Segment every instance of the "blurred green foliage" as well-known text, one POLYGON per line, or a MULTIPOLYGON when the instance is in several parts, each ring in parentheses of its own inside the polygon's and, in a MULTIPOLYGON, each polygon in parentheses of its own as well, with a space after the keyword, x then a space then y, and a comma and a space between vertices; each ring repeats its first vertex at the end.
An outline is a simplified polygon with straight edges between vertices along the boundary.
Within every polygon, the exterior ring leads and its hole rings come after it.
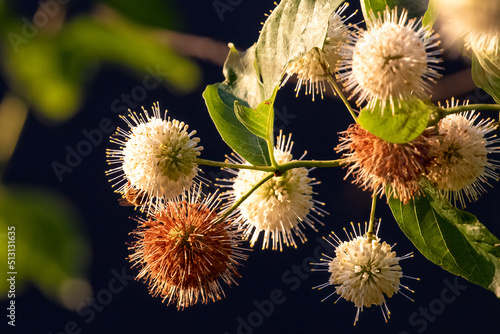
MULTIPOLYGON (((0 262, 5 269, 7 262, 7 235, 8 227, 15 226, 15 267, 8 270, 16 272, 16 296, 28 282, 32 282, 45 294, 57 302, 62 302, 64 285, 70 280, 79 279, 85 280, 87 268, 89 263, 90 250, 84 234, 78 226, 78 216, 70 204, 61 197, 50 192, 32 188, 18 189, 9 188, 0 190, 0 236, 2 247, 0 254, 0 262)), ((6 297, 9 288, 8 283, 5 279, 0 281, 0 296, 6 297)))
MULTIPOLYGON (((0 0, 0 60, 3 78, 9 89, 0 103, 3 108, 10 109, 8 115, 25 113, 19 119, 24 122, 26 110, 33 111, 54 122, 63 122, 76 114, 85 99, 85 91, 100 64, 117 64, 136 73, 140 80, 145 73, 154 72, 159 82, 163 82, 167 88, 186 93, 197 87, 200 81, 200 71, 196 63, 180 55, 168 45, 168 39, 163 29, 177 26, 181 23, 170 2, 161 0, 136 1, 132 0, 103 0, 88 12, 66 19, 66 6, 72 6, 71 1, 62 6, 59 1, 38 2, 39 7, 33 17, 22 16, 8 3, 0 0), (21 106, 7 102, 9 96, 18 96, 21 106)), ((74 295, 78 291, 91 292, 86 278, 90 254, 90 249, 85 236, 79 227, 79 217, 67 202, 60 196, 37 189, 24 189, 6 188, 0 183, 0 262, 5 267, 7 263, 7 228, 15 225, 16 239, 15 249, 16 295, 29 283, 33 283, 48 297, 66 307, 73 308, 74 304, 84 302, 85 295, 74 295)), ((19 131, 5 131, 1 128, 10 126, 8 122, 1 122, 0 133, 12 133, 11 138, 0 137, 0 145, 17 142, 19 131)), ((0 295, 6 298, 9 287, 6 279, 0 281, 0 295)), ((0 160, 0 176, 10 158, 10 154, 5 154, 0 160)), ((105 107, 102 114, 109 112, 105 107)))
POLYGON ((146 1, 128 0, 100 0, 100 2, 107 5, 120 12, 125 16, 137 22, 145 25, 156 26, 160 28, 172 29, 179 28, 182 24, 182 16, 179 18, 179 12, 174 9, 174 5, 169 1, 161 0, 150 0, 146 1))
POLYGON ((134 2, 130 1, 108 1, 121 12, 102 6, 93 12, 81 15, 68 22, 64 21, 64 9, 60 8, 40 6, 32 21, 26 18, 16 16, 11 9, 4 10, 0 24, 2 56, 1 60, 6 80, 11 90, 25 99, 30 106, 51 120, 62 121, 72 117, 78 110, 84 98, 85 86, 91 78, 89 74, 96 65, 103 62, 116 63, 132 69, 139 73, 146 73, 148 68, 156 69, 166 86, 186 93, 197 87, 200 79, 200 72, 198 66, 190 60, 179 55, 168 46, 168 42, 158 27, 168 27, 175 16, 168 3, 157 1, 134 2), (123 16, 119 13, 133 14, 130 18, 123 16), (152 22, 146 21, 146 17, 152 18, 152 22), (143 23, 153 23, 154 27, 143 23))

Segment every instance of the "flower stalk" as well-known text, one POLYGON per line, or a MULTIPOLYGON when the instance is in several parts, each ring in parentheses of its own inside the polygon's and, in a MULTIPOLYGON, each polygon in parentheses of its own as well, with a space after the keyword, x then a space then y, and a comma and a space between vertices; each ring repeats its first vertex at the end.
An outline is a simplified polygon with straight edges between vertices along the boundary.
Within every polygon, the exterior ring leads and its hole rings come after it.
POLYGON ((306 168, 321 168, 338 167, 342 166, 347 163, 345 159, 327 160, 303 160, 293 161, 281 164, 277 164, 276 167, 272 166, 257 166, 251 165, 222 162, 198 158, 195 162, 199 165, 204 165, 224 168, 239 169, 245 169, 276 173, 274 172, 278 172, 283 173, 290 169, 303 167, 306 168))
POLYGON ((500 104, 472 104, 468 105, 462 105, 449 108, 445 109, 441 108, 437 109, 445 116, 455 113, 459 113, 461 112, 475 110, 477 111, 482 110, 499 111, 500 109, 500 104))
POLYGON ((327 79, 328 81, 334 89, 344 103, 346 107, 351 115, 354 121, 357 123, 357 116, 355 112, 352 108, 350 104, 340 88, 335 80, 332 76, 328 76, 327 79))
POLYGON ((377 198, 378 197, 375 191, 374 191, 372 195, 372 200, 370 217, 368 227, 367 234, 367 238, 371 239, 375 239, 374 229, 375 215, 376 208, 377 198))
POLYGON ((218 222, 224 221, 231 213, 235 210, 257 189, 263 184, 273 177, 275 173, 269 173, 258 182, 245 194, 239 199, 230 207, 226 210, 223 213, 218 219, 218 222))

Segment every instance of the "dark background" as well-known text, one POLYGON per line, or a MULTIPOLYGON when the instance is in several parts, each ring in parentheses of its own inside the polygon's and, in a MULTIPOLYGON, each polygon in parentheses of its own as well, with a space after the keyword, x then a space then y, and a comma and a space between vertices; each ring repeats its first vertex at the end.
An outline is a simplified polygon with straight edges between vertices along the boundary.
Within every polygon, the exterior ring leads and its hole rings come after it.
MULTIPOLYGON (((49 300, 35 286, 29 286, 16 298, 17 312, 15 331, 6 326, 5 311, 6 303, 1 301, 3 333, 298 333, 497 333, 499 326, 500 302, 492 293, 444 271, 421 256, 400 230, 383 200, 379 201, 377 217, 382 218, 381 237, 391 244, 395 243, 398 256, 415 251, 415 257, 401 263, 403 273, 421 280, 402 279, 402 284, 409 286, 416 293, 404 292, 414 298, 414 303, 399 294, 387 301, 392 317, 386 325, 378 307, 363 310, 357 325, 352 327, 356 310, 353 304, 342 300, 335 304, 335 296, 321 303, 323 298, 334 291, 333 287, 318 291, 311 288, 329 280, 326 272, 310 273, 308 265, 320 238, 333 230, 339 233, 352 222, 366 222, 370 213, 370 194, 361 191, 348 180, 344 181, 345 169, 312 170, 311 175, 322 183, 315 187, 316 199, 323 202, 330 215, 322 219, 324 226, 318 226, 319 233, 306 228, 307 243, 293 249, 276 252, 255 247, 241 269, 237 286, 225 287, 226 298, 218 302, 193 306, 181 312, 150 296, 144 284, 126 279, 122 290, 113 294, 111 299, 79 313, 68 310, 49 300), (266 314, 260 316, 257 305, 281 292, 279 304, 266 314), (455 299, 451 293, 444 291, 450 285, 460 285, 455 299), (307 270, 293 271, 304 265, 307 270)), ((91 244, 92 258, 88 273, 94 296, 104 295, 115 272, 124 272, 129 276, 137 273, 127 262, 129 234, 135 226, 133 209, 119 206, 104 171, 108 169, 105 156, 108 140, 103 140, 81 164, 59 182, 51 166, 52 161, 65 161, 67 144, 74 148, 84 138, 82 131, 97 128, 102 118, 109 118, 117 125, 125 125, 111 109, 112 102, 141 83, 141 76, 119 66, 104 63, 86 87, 86 99, 79 113, 67 122, 55 125, 32 113, 28 117, 15 151, 2 180, 7 185, 25 185, 41 187, 60 193, 75 205, 81 216, 81 227, 91 244)), ((275 119, 276 126, 293 133, 295 158, 307 150, 309 159, 330 159, 338 157, 333 150, 337 143, 338 132, 347 128, 351 118, 341 103, 330 97, 312 103, 308 95, 295 98, 292 83, 280 91, 276 105, 279 114, 288 116, 275 119)), ((232 42, 240 49, 245 49, 257 40, 263 14, 274 7, 273 1, 232 0, 233 10, 225 12, 221 21, 211 1, 175 1, 175 8, 180 18, 179 30, 191 34, 210 37, 223 43, 232 42)), ((161 109, 168 109, 171 117, 184 121, 197 131, 204 149, 201 157, 221 161, 231 151, 220 138, 210 118, 201 95, 205 85, 223 80, 221 67, 210 62, 197 60, 204 77, 203 82, 195 92, 183 96, 163 87, 148 91, 147 97, 138 103, 149 109, 154 101, 159 101, 161 109)), ((500 235, 498 222, 500 191, 497 186, 468 208, 496 235, 500 235)), ((85 13, 94 5, 90 2, 73 0, 69 5, 70 15, 85 13)), ((452 73, 468 66, 464 60, 446 59, 446 73, 452 73)), ((16 5, 22 15, 28 15, 36 9, 36 4, 23 1, 16 5)), ((222 177, 217 168, 203 168, 205 178, 222 177)), ((461 97, 473 97, 483 96, 480 91, 472 91, 461 97)), ((2 81, 0 93, 6 89, 2 81)))

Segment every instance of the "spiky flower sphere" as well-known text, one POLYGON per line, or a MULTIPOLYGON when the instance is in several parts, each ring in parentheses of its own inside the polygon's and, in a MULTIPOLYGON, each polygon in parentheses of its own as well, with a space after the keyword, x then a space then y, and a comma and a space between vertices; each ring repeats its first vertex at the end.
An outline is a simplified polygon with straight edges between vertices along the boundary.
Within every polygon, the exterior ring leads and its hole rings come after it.
POLYGON ((375 16, 372 12, 367 30, 360 29, 345 43, 341 44, 340 53, 343 59, 338 63, 338 77, 343 83, 346 89, 352 92, 350 97, 358 96, 356 103, 360 106, 364 101, 368 101, 368 107, 372 108, 379 104, 384 109, 388 103, 393 109, 397 101, 406 100, 412 97, 423 98, 429 98, 430 83, 440 76, 437 71, 441 50, 431 50, 438 45, 437 36, 421 25, 421 20, 412 19, 408 20, 408 12, 404 9, 398 17, 397 7, 393 10, 387 9, 381 15, 375 16))
POLYGON ((240 262, 247 257, 237 245, 241 237, 228 220, 220 220, 217 211, 218 197, 214 195, 203 198, 200 189, 169 201, 152 216, 145 220, 140 220, 140 226, 132 233, 136 238, 131 247, 133 254, 129 257, 134 266, 140 269, 137 279, 142 279, 148 284, 150 292, 153 296, 160 296, 167 304, 176 303, 179 310, 199 302, 206 304, 209 300, 213 301, 223 298, 224 294, 221 283, 231 285, 239 275, 236 270, 240 262))
MULTIPOLYGON (((488 119, 478 120, 479 113, 470 112, 449 115, 441 120, 438 124, 440 139, 435 151, 435 158, 429 170, 427 175, 448 198, 455 205, 457 201, 465 208, 465 197, 470 201, 476 201, 480 195, 486 191, 483 184, 489 185, 489 179, 498 180, 499 175, 494 171, 500 166, 498 161, 489 159, 488 154, 500 152, 498 145, 499 141, 492 133, 497 128, 491 124, 495 121, 488 119)), ((451 106, 455 106, 453 100, 451 106)))
POLYGON ((386 304, 386 298, 390 298, 399 292, 401 287, 408 288, 400 284, 400 280, 403 275, 399 264, 401 260, 413 257, 411 253, 398 258, 390 245, 382 241, 375 235, 370 237, 362 233, 359 224, 357 231, 352 224, 354 234, 347 234, 349 241, 342 241, 336 234, 332 232, 328 241, 335 247, 335 257, 325 256, 318 265, 328 267, 327 271, 331 274, 328 282, 316 287, 320 289, 330 286, 335 286, 335 293, 346 300, 354 303, 357 309, 354 324, 358 321, 360 312, 364 307, 379 306, 386 321, 390 318, 390 312, 386 304))
POLYGON ((129 127, 129 131, 119 128, 110 141, 121 146, 117 149, 108 149, 107 153, 109 165, 119 165, 106 173, 111 175, 118 174, 111 180, 116 180, 117 191, 125 195, 132 189, 145 195, 148 199, 143 206, 149 206, 160 200, 167 200, 179 195, 186 189, 190 188, 198 172, 196 159, 204 147, 198 146, 200 139, 194 136, 196 131, 187 132, 188 125, 175 119, 171 120, 165 116, 161 117, 158 103, 153 105, 153 114, 151 115, 143 108, 143 116, 132 112, 127 117, 122 117, 129 127))
POLYGON ((313 102, 315 98, 315 94, 321 94, 321 99, 325 90, 325 81, 327 77, 333 74, 337 62, 340 58, 338 51, 340 45, 346 37, 348 29, 344 23, 347 19, 341 15, 348 6, 348 3, 344 3, 330 18, 327 32, 327 36, 322 50, 318 48, 314 48, 301 57, 290 62, 286 70, 282 86, 287 82, 289 78, 295 74, 297 75, 297 84, 295 90, 298 96, 303 83, 306 87, 304 93, 312 95, 313 102))
POLYGON ((340 143, 336 148, 336 152, 344 152, 343 156, 350 163, 346 177, 352 174, 354 178, 353 184, 357 184, 365 190, 369 190, 379 195, 393 196, 406 203, 420 193, 419 179, 425 173, 432 162, 433 147, 437 144, 437 140, 433 135, 433 131, 429 129, 412 141, 402 144, 390 143, 370 133, 356 123, 340 134, 340 143), (386 193, 386 186, 390 186, 389 193, 386 193))
MULTIPOLYGON (((240 224, 245 238, 249 238, 252 248, 263 231, 264 237, 262 248, 267 249, 271 243, 273 250, 282 250, 283 245, 297 247, 294 236, 298 237, 303 243, 307 240, 302 230, 305 224, 314 229, 314 221, 318 220, 310 215, 314 212, 322 216, 322 210, 317 209, 318 202, 312 198, 313 194, 312 186, 316 184, 314 179, 308 176, 308 170, 304 168, 294 168, 284 173, 280 176, 275 176, 268 180, 250 195, 237 209, 238 215, 235 222, 240 224)), ((225 186, 230 188, 227 193, 229 206, 240 199, 258 182, 266 176, 266 172, 247 169, 229 170, 237 177, 226 181, 231 184, 225 186)), ((291 151, 293 144, 291 140, 291 135, 287 138, 280 133, 274 153, 277 162, 281 164, 292 161, 291 151)), ((243 158, 237 156, 236 160, 231 163, 247 163, 243 158)))

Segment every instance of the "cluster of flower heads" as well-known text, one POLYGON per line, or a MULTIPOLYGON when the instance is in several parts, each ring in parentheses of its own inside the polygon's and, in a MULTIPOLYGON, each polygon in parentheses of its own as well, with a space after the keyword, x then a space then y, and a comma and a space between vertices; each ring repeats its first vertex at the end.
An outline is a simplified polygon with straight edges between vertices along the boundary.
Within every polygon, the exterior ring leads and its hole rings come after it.
POLYGON ((441 60, 439 56, 442 51, 436 48, 440 43, 437 35, 422 25, 422 20, 408 19, 408 12, 404 9, 399 14, 397 8, 385 10, 377 15, 371 12, 366 31, 354 24, 345 25, 345 19, 340 16, 348 5, 344 5, 331 16, 323 50, 313 49, 298 59, 291 61, 287 68, 283 84, 287 81, 291 75, 297 74, 298 81, 296 90, 299 91, 303 82, 310 82, 306 93, 312 93, 314 99, 314 85, 316 92, 325 90, 324 80, 336 71, 338 80, 342 82, 346 90, 351 92, 351 98, 357 96, 356 104, 361 105, 366 102, 368 108, 379 106, 384 110, 387 104, 392 108, 401 101, 416 98, 429 98, 430 84, 440 77, 438 71, 441 60))
MULTIPOLYGON (((357 124, 350 126, 348 130, 341 133, 340 143, 336 148, 349 163, 346 177, 350 175, 354 177, 353 183, 360 185, 364 190, 368 190, 380 195, 397 198, 406 204, 416 196, 421 195, 420 182, 421 177, 426 177, 434 183, 444 196, 454 203, 458 202, 465 208, 465 198, 471 201, 476 201, 479 195, 485 192, 485 185, 489 185, 489 179, 498 179, 498 175, 495 171, 499 166, 498 161, 489 158, 488 154, 500 152, 496 136, 491 134, 497 127, 493 125, 493 120, 487 119, 478 120, 480 113, 470 112, 451 114, 440 120, 436 127, 430 127, 415 139, 405 144, 390 143, 370 133, 357 124)), ((448 107, 457 106, 454 99, 448 107)))
MULTIPOLYGON (((239 276, 237 268, 247 257, 240 245, 243 239, 249 240, 252 247, 262 238, 262 249, 283 250, 283 245, 297 247, 297 241, 306 242, 305 226, 315 229, 315 225, 326 212, 320 208, 322 203, 313 198, 313 186, 319 183, 308 175, 311 170, 301 167, 271 172, 257 169, 236 152, 226 163, 241 165, 239 169, 227 169, 234 177, 220 181, 227 190, 221 197, 218 193, 206 196, 202 191, 197 160, 202 150, 195 131, 188 132, 188 125, 161 115, 158 104, 154 104, 152 115, 145 108, 140 115, 132 112, 124 119, 130 129, 118 129, 111 141, 120 147, 107 150, 108 163, 115 166, 107 172, 121 195, 120 204, 138 207, 147 217, 137 218, 138 226, 132 233, 130 262, 139 270, 137 278, 146 282, 152 295, 157 296, 181 309, 199 302, 204 303, 221 299, 224 295, 222 284, 232 285, 239 276)), ((439 55, 437 35, 423 26, 421 20, 409 19, 407 10, 388 9, 377 15, 370 13, 366 30, 345 23, 347 3, 331 15, 323 49, 315 48, 287 65, 282 85, 293 75, 297 75, 297 95, 304 83, 307 94, 324 96, 325 82, 335 73, 359 106, 394 108, 400 101, 430 98, 430 83, 439 77, 439 55)), ((490 180, 499 178, 495 170, 500 164, 487 155, 500 152, 496 144, 500 141, 491 133, 497 128, 490 119, 479 120, 479 114, 472 111, 447 116, 408 143, 393 143, 383 140, 355 123, 342 133, 336 151, 342 155, 354 183, 378 196, 396 197, 405 204, 421 194, 421 178, 426 177, 451 201, 465 206, 465 199, 476 200, 490 180)), ((412 256, 408 254, 400 257, 372 231, 357 229, 353 225, 353 233, 346 233, 349 241, 343 241, 333 232, 329 241, 335 248, 335 257, 325 256, 318 265, 327 267, 330 277, 319 289, 334 285, 337 296, 353 303, 357 309, 354 324, 364 307, 379 306, 386 321, 391 316, 385 301, 407 286, 399 284, 403 276, 399 262, 412 256)), ((272 155, 280 166, 293 162, 291 137, 280 133, 272 155)), ((453 99, 446 107, 457 107, 453 99)))
MULTIPOLYGON (((263 248, 283 249, 283 244, 296 247, 295 237, 305 243, 306 238, 302 230, 306 225, 314 229, 314 223, 320 221, 311 214, 322 216, 325 212, 317 207, 324 204, 313 199, 312 186, 318 183, 308 176, 309 171, 305 168, 295 168, 278 175, 273 175, 247 198, 234 213, 227 215, 226 211, 248 193, 253 186, 269 173, 251 169, 230 170, 236 177, 225 181, 229 189, 223 197, 217 194, 203 196, 201 183, 194 182, 198 172, 196 157, 200 154, 199 139, 192 136, 197 132, 187 132, 187 125, 179 121, 162 118, 158 104, 154 104, 152 117, 144 108, 141 115, 131 112, 125 120, 130 130, 118 129, 110 141, 121 146, 107 151, 109 164, 118 165, 107 172, 118 187, 117 192, 121 193, 120 204, 138 207, 147 214, 147 218, 138 218, 139 226, 133 233, 135 239, 130 248, 133 252, 129 259, 139 270, 137 278, 146 281, 153 296, 159 296, 169 304, 176 302, 178 308, 183 308, 199 302, 205 303, 219 299, 224 295, 221 282, 231 285, 239 275, 236 270, 239 262, 247 258, 240 246, 243 239, 249 239, 253 247, 260 235, 264 235, 263 248), (227 203, 221 205, 223 198, 227 203)), ((287 137, 280 133, 274 153, 276 161, 281 164, 293 161, 291 151, 293 145, 291 135, 287 137)), ((235 155, 235 163, 248 164, 242 157, 235 155)))
MULTIPOLYGON (((159 106, 155 103, 152 117, 144 109, 144 117, 133 113, 129 115, 133 122, 126 120, 131 130, 118 129, 112 141, 119 144, 121 148, 108 151, 109 163, 120 164, 108 173, 119 173, 125 181, 119 189, 123 196, 122 201, 141 208, 148 206, 146 217, 137 218, 138 226, 132 233, 134 238, 130 246, 132 253, 129 258, 138 271, 137 279, 145 282, 153 296, 158 296, 169 305, 174 303, 179 310, 194 304, 221 299, 224 295, 222 284, 232 285, 239 276, 237 269, 241 261, 248 258, 240 244, 243 238, 249 239, 252 247, 263 232, 263 248, 282 249, 283 245, 296 247, 295 235, 303 243, 306 239, 302 229, 304 224, 314 228, 314 222, 319 222, 311 213, 321 216, 325 212, 317 207, 321 204, 313 199, 312 186, 317 182, 308 176, 308 170, 302 167, 292 169, 280 175, 273 175, 248 197, 238 208, 236 217, 223 215, 218 194, 204 196, 201 185, 175 185, 183 190, 173 198, 161 188, 153 189, 152 184, 160 187, 164 184, 186 182, 186 178, 193 179, 198 167, 191 157, 199 155, 198 139, 192 139, 193 131, 188 135, 185 124, 160 117, 159 106), (174 147, 177 153, 174 157, 179 161, 169 166, 182 166, 191 165, 191 169, 179 167, 173 174, 162 161, 173 157, 164 152, 172 152, 174 147)), ((327 260, 331 277, 328 285, 337 285, 336 292, 346 300, 354 302, 358 310, 356 322, 361 308, 373 305, 383 305, 384 318, 389 315, 384 296, 390 297, 399 290, 401 273, 399 259, 386 243, 379 243, 377 236, 357 235, 355 230, 356 237, 342 244, 337 237, 336 257, 327 260)), ((236 176, 227 181, 226 209, 238 201, 257 183, 265 177, 266 172, 244 168, 239 170, 229 170, 236 176)), ((280 165, 293 161, 291 136, 285 136, 280 132, 274 152, 275 159, 280 165)), ((236 155, 232 163, 249 164, 241 157, 236 155)))
POLYGON ((392 248, 393 246, 381 241, 378 237, 379 224, 375 234, 369 234, 365 224, 365 230, 363 234, 359 223, 357 230, 351 222, 353 232, 349 233, 344 229, 349 241, 342 241, 333 231, 327 241, 336 249, 334 258, 324 254, 320 262, 315 265, 328 267, 323 271, 327 271, 331 274, 328 282, 315 287, 321 289, 333 285, 336 291, 327 296, 324 300, 336 293, 339 297, 337 301, 341 298, 354 303, 357 309, 354 324, 358 321, 360 312, 365 307, 369 308, 373 305, 379 306, 386 321, 390 318, 390 312, 386 304, 385 297, 390 298, 399 292, 402 287, 414 292, 399 282, 403 276, 399 262, 414 255, 410 253, 398 258, 392 248))
POLYGON ((235 228, 231 217, 225 217, 221 212, 220 197, 218 193, 203 195, 202 184, 195 181, 199 170, 196 160, 202 149, 198 144, 200 139, 193 136, 197 131, 187 132, 188 126, 181 122, 160 116, 159 104, 154 104, 152 116, 144 109, 141 115, 131 112, 127 118, 123 117, 130 130, 118 129, 110 141, 121 146, 107 151, 109 165, 118 165, 107 172, 112 178, 121 195, 120 204, 138 207, 146 214, 146 218, 137 218, 139 225, 132 233, 135 238, 131 245, 130 261, 139 269, 138 280, 142 279, 147 283, 152 296, 159 296, 168 304, 175 303, 180 310, 198 302, 205 303, 224 297, 221 282, 231 286, 239 276, 237 269, 239 263, 247 258, 241 246, 241 230, 235 228))
MULTIPOLYGON (((387 9, 377 15, 370 12, 366 30, 351 24, 347 26, 340 15, 345 10, 344 6, 331 16, 326 40, 335 40, 335 48, 326 42, 323 50, 314 49, 288 65, 284 82, 295 72, 298 77, 297 91, 304 81, 309 81, 311 91, 313 85, 324 87, 323 80, 332 73, 335 66, 338 80, 343 83, 346 90, 351 92, 351 97, 357 96, 356 103, 360 106, 366 103, 366 107, 372 109, 378 106, 383 112, 388 105, 394 113, 395 106, 400 106, 402 101, 411 101, 430 98, 430 84, 440 77, 438 65, 441 61, 438 36, 422 24, 422 19, 409 19, 407 10, 387 9)), ((352 175, 356 184, 379 195, 385 194, 399 198, 404 204, 421 194, 420 179, 423 175, 433 181, 452 202, 465 206, 465 197, 470 200, 477 200, 478 196, 485 191, 483 184, 488 184, 488 179, 499 178, 493 170, 499 166, 496 161, 488 158, 486 154, 498 152, 498 148, 491 146, 498 142, 490 134, 495 130, 490 119, 477 122, 479 114, 471 112, 446 117, 434 128, 429 128, 411 142, 403 144, 390 143, 372 134, 357 124, 351 126, 341 134, 341 144, 335 149, 350 163, 347 176, 352 175)), ((494 13, 500 6, 496 2, 483 6, 475 2, 464 0, 463 8, 479 6, 487 17, 485 8, 490 8, 494 13)), ((456 106, 454 100, 448 107, 456 106)), ((496 28, 496 24, 487 24, 496 28)), ((469 40, 473 39, 469 31, 469 40)))
MULTIPOLYGON (((309 82, 309 89, 305 92, 314 94, 313 88, 324 90, 324 80, 334 73, 352 99, 356 97, 357 106, 380 111, 401 109, 402 103, 430 99, 431 85, 441 76, 439 72, 440 54, 438 35, 423 24, 422 19, 408 19, 408 11, 388 8, 380 14, 368 13, 366 30, 351 24, 346 25, 337 12, 332 15, 326 41, 335 34, 335 45, 333 49, 326 42, 322 51, 316 48, 288 64, 283 84, 294 74, 298 75, 297 92, 304 82, 309 82), (336 54, 327 58, 328 51, 336 54)), ((428 178, 454 205, 458 203, 465 208, 465 199, 475 202, 492 179, 497 180, 499 175, 495 171, 500 165, 498 161, 491 159, 489 155, 500 152, 498 145, 499 141, 493 133, 497 127, 492 119, 479 119, 479 113, 471 111, 464 113, 450 114, 408 143, 391 143, 374 135, 357 124, 352 125, 342 133, 336 151, 343 154, 348 170, 346 178, 351 174, 354 178, 354 183, 378 196, 396 197, 405 204, 422 194, 421 178, 428 178)), ((379 305, 386 321, 390 314, 384 299, 389 298, 403 287, 399 282, 402 275, 399 261, 411 256, 396 257, 392 247, 373 235, 358 233, 353 226, 354 234, 348 234, 349 241, 343 242, 333 233, 332 239, 336 246, 334 258, 326 256, 319 265, 327 266, 330 273, 330 280, 318 288, 334 285, 338 296, 354 303, 357 308, 355 324, 363 307, 379 305)), ((500 7, 500 1, 484 2, 463 0, 459 6, 449 5, 467 12, 459 18, 458 24, 464 26, 457 30, 464 38, 466 46, 477 52, 489 52, 497 57, 499 32, 498 15, 500 7), (485 17, 485 22, 472 23, 463 16, 474 16, 478 10, 485 17)), ((453 100, 445 108, 455 108, 458 103, 453 100)))

